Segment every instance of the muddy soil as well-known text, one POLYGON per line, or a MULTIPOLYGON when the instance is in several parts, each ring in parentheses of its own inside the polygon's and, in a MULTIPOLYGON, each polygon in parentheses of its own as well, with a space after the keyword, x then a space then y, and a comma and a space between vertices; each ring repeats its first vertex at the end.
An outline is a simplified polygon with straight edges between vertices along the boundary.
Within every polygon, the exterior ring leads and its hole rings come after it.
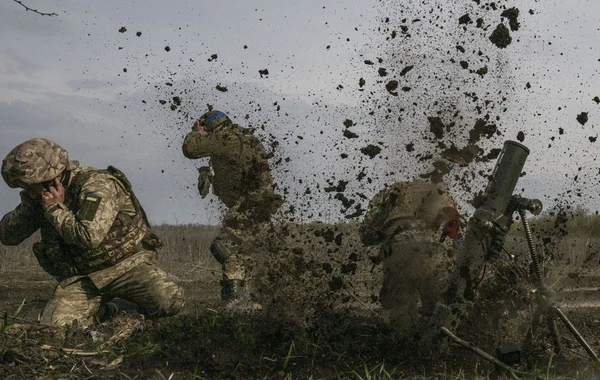
MULTIPOLYGON (((282 235, 278 244, 255 243, 263 252, 262 270, 254 270, 255 295, 263 302, 263 311, 241 315, 218 311, 220 268, 210 262, 199 265, 197 260, 163 260, 162 266, 180 277, 188 302, 181 316, 155 321, 144 320, 130 304, 120 303, 124 311, 115 320, 87 330, 63 331, 37 325, 34 320, 53 290, 54 281, 35 266, 0 271, 0 309, 12 316, 25 301, 18 319, 4 318, 0 335, 0 377, 20 379, 93 378, 155 379, 172 378, 276 379, 291 378, 364 378, 374 371, 389 374, 389 378, 445 378, 462 372, 467 379, 477 376, 493 378, 505 376, 490 364, 464 349, 443 342, 433 351, 419 349, 418 344, 419 332, 409 336, 388 323, 389 310, 384 310, 377 300, 382 279, 381 265, 372 261, 375 251, 358 244, 351 224, 335 225, 316 224, 299 227, 282 235), (288 251, 278 250, 280 244, 288 246, 288 251)), ((550 360, 553 343, 545 322, 541 322, 529 342, 525 339, 536 309, 536 295, 523 240, 511 238, 507 249, 520 255, 517 262, 502 260, 489 265, 470 318, 453 331, 493 355, 498 348, 513 344, 522 348, 521 357, 515 368, 524 371, 537 371, 551 363, 550 372, 553 376, 588 378, 594 373, 586 354, 563 326, 558 324, 565 349, 561 357, 550 360)), ((595 273, 598 260, 579 258, 571 250, 546 265, 547 278, 555 292, 555 299, 595 351, 600 346, 599 292, 600 282, 595 273)), ((558 248, 576 247, 584 242, 571 238, 558 248)))

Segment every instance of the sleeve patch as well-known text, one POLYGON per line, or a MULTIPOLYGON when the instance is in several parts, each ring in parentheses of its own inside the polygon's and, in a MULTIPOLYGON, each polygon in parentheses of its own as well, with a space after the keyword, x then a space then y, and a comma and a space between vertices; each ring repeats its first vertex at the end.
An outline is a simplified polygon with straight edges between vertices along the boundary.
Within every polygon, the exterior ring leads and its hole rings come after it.
POLYGON ((79 220, 88 221, 92 221, 96 214, 102 199, 102 197, 96 194, 91 193, 86 195, 85 199, 77 215, 79 220))

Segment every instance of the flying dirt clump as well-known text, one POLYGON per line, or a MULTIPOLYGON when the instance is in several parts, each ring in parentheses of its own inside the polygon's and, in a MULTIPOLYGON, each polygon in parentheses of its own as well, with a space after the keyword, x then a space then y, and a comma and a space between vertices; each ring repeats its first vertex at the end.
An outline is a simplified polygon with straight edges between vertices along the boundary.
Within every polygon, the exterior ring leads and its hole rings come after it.
POLYGON ((430 132, 434 134, 434 135, 437 139, 441 139, 443 138, 445 126, 439 117, 428 117, 428 119, 430 126, 430 132))
POLYGON ((593 98, 593 102, 594 101, 598 104, 600 104, 600 97, 596 96, 593 98))
POLYGON ((396 91, 398 87, 399 83, 397 80, 391 80, 385 85, 386 89, 390 94, 394 96, 398 96, 398 92, 396 91))
POLYGON ((512 38, 508 29, 504 24, 500 23, 492 33, 488 39, 495 45, 500 48, 505 48, 512 42, 512 38))
POLYGON ((509 20, 509 24, 511 31, 516 31, 519 29, 520 23, 518 22, 519 10, 518 8, 512 7, 502 12, 501 17, 505 17, 509 20))
POLYGON ((576 118, 578 122, 582 125, 584 125, 587 123, 588 119, 588 112, 581 112, 576 118))
POLYGON ((381 151, 381 148, 375 145, 371 144, 368 145, 360 150, 361 152, 362 153, 368 156, 372 159, 373 158, 378 155, 381 151))

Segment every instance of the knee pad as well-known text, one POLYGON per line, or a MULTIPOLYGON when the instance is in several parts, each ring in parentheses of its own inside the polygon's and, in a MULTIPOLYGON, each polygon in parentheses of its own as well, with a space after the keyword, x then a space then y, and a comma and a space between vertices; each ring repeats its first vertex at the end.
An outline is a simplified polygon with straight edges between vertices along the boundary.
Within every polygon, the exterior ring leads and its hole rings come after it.
POLYGON ((212 242, 210 246, 210 250, 213 256, 219 263, 224 264, 226 261, 232 254, 231 250, 222 243, 224 242, 217 240, 216 240, 212 242))

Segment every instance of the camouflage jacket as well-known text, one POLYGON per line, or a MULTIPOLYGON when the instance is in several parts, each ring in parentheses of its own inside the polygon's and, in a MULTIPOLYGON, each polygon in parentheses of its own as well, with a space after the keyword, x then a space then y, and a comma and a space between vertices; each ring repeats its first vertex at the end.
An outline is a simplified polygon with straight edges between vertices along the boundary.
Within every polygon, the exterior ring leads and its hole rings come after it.
POLYGON ((391 239, 416 240, 432 242, 440 241, 445 228, 451 223, 458 223, 460 216, 456 210, 454 201, 448 194, 433 183, 418 180, 410 182, 397 182, 383 189, 370 202, 365 216, 360 228, 361 237, 364 245, 376 245, 391 239))
POLYGON ((210 157, 210 163, 215 174, 212 179, 213 193, 229 208, 233 207, 241 200, 258 194, 265 199, 277 199, 281 201, 279 196, 274 191, 274 185, 268 161, 268 156, 263 145, 257 137, 253 135, 252 130, 235 124, 231 127, 205 136, 196 132, 191 132, 185 137, 182 148, 184 156, 191 159, 210 157))
POLYGON ((34 253, 43 268, 60 281, 71 276, 84 275, 109 267, 140 251, 140 244, 148 232, 149 228, 144 212, 130 189, 130 184, 119 171, 113 168, 101 170, 90 167, 80 167, 76 161, 71 161, 71 179, 65 191, 64 203, 53 205, 45 210, 38 203, 27 205, 21 204, 14 210, 4 216, 0 222, 0 241, 6 245, 17 245, 40 229, 42 242, 34 244, 34 253), (119 180, 116 176, 123 176, 119 180))

